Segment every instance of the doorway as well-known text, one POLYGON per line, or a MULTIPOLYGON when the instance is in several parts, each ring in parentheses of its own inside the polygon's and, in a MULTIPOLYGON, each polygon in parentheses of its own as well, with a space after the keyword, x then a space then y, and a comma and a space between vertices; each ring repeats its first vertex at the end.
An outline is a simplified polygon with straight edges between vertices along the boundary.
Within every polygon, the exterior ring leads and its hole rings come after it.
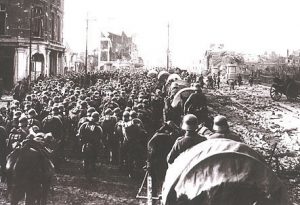
POLYGON ((0 80, 4 89, 5 90, 9 90, 13 88, 14 82, 13 77, 14 79, 14 59, 15 49, 11 47, 0 47, 0 80))
POLYGON ((44 58, 43 54, 37 53, 33 55, 32 60, 33 60, 31 76, 32 80, 31 78, 32 81, 36 81, 38 77, 42 74, 44 74, 44 58))

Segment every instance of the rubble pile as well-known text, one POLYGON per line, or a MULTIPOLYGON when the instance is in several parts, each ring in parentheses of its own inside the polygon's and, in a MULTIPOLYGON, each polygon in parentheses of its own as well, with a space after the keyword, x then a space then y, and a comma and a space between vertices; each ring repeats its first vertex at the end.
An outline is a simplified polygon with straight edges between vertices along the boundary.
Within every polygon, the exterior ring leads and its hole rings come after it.
POLYGON ((272 160, 273 161, 272 166, 275 171, 283 171, 288 172, 292 170, 297 170, 300 174, 300 167, 299 169, 300 159, 300 118, 295 119, 299 121, 293 122, 296 120, 292 117, 297 117, 294 112, 296 105, 295 105, 290 109, 283 109, 280 103, 272 101, 269 95, 269 89, 265 86, 248 87, 244 86, 239 87, 235 90, 230 91, 228 87, 226 86, 219 90, 208 92, 215 97, 212 104, 213 110, 217 113, 221 113, 227 116, 232 123, 231 125, 231 129, 242 137, 243 141, 248 144, 262 154, 263 154, 268 161, 276 145, 272 160))

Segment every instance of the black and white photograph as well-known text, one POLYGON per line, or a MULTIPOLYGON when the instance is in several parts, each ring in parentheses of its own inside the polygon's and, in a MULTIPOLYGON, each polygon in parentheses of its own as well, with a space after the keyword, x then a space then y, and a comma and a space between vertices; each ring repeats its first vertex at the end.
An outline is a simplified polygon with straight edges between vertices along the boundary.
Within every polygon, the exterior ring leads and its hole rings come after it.
POLYGON ((300 205, 300 1, 296 0, 68 0, 0 0, 0 204, 7 205, 214 205, 300 205))

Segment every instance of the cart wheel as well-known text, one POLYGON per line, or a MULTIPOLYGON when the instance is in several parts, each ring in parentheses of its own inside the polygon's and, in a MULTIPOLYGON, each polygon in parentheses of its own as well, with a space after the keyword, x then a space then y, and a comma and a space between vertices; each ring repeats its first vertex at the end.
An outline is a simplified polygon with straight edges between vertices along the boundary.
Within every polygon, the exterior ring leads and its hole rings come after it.
POLYGON ((298 88, 295 82, 290 82, 287 87, 286 94, 288 100, 291 101, 296 99, 298 95, 298 88))
POLYGON ((270 95, 273 100, 276 101, 280 100, 280 99, 282 95, 283 94, 279 91, 278 90, 276 85, 272 85, 270 89, 270 95))

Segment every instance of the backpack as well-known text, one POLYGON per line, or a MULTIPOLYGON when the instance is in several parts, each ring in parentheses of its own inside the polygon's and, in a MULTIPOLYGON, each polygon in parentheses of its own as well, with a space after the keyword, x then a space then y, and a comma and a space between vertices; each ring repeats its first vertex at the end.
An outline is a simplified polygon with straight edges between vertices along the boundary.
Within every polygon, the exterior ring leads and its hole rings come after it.
POLYGON ((104 116, 103 121, 102 119, 101 126, 102 128, 104 133, 112 133, 114 130, 114 128, 116 124, 116 119, 114 117, 110 116, 104 116))
POLYGON ((101 127, 95 124, 94 124, 87 122, 82 125, 83 127, 84 125, 81 135, 81 137, 84 142, 88 142, 94 144, 98 144, 98 143, 100 140, 102 132, 101 127))

